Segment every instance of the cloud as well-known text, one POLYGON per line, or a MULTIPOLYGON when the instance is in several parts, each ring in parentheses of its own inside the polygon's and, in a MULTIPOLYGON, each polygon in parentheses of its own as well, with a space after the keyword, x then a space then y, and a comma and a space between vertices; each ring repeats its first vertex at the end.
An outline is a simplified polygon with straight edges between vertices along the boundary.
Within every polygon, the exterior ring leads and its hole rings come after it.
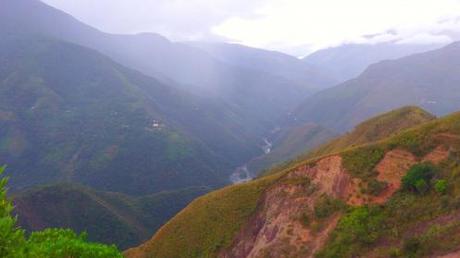
MULTIPOLYGON (((253 18, 255 15, 255 9, 266 3, 266 0, 250 0, 252 1, 241 0, 128 0, 41 0, 46 3, 71 14, 82 21, 98 28, 104 31, 114 33, 126 33, 157 32, 173 39, 181 40, 209 36, 210 28, 222 22, 231 17, 236 17, 253 18)), ((216 37, 219 35, 212 35, 216 37)))
POLYGON ((306 54, 313 50, 348 43, 377 44, 383 42, 397 42, 401 44, 417 43, 424 44, 447 42, 460 37, 460 0, 295 0, 123 0, 44 0, 44 1, 68 12, 85 22, 108 32, 123 33, 157 32, 175 40, 223 40, 241 43, 250 46, 280 50, 298 55, 302 52, 306 54))
MULTIPOLYGON (((269 47, 284 44, 284 47, 302 45, 309 42, 314 49, 337 45, 347 42, 374 43, 412 38, 414 43, 417 39, 416 35, 426 33, 435 35, 440 29, 450 30, 460 28, 457 17, 460 13, 460 1, 454 0, 351 0, 344 1, 334 0, 311 1, 307 0, 273 0, 269 6, 259 10, 259 18, 251 19, 237 17, 229 19, 213 28, 214 33, 238 40, 243 43, 255 46, 269 47), (379 36, 368 38, 362 35, 376 34, 379 36), (393 33, 380 33, 385 31, 392 31, 393 33)), ((419 36, 420 42, 426 43, 430 38, 439 43, 441 38, 435 36, 429 37, 425 35, 423 39, 419 36)))

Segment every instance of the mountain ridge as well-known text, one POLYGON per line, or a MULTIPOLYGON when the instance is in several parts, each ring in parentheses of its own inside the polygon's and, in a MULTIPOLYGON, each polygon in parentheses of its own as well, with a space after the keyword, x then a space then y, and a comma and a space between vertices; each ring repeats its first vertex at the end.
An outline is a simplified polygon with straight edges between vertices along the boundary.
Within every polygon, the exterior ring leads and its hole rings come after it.
MULTIPOLYGON (((204 196, 194 201, 154 235, 151 240, 140 246, 124 253, 129 257, 198 257, 202 256, 221 257, 255 257, 269 254, 275 257, 280 255, 310 257, 316 254, 326 257, 350 257, 354 254, 361 254, 366 245, 365 240, 358 239, 355 245, 336 242, 335 234, 354 234, 347 228, 342 228, 346 220, 357 212, 366 211, 368 206, 391 205, 391 200, 399 201, 401 197, 409 198, 413 194, 400 191, 400 181, 404 174, 414 165, 429 161, 439 169, 437 178, 441 180, 451 173, 443 164, 459 166, 453 155, 459 151, 460 143, 460 113, 456 113, 407 129, 397 134, 374 143, 357 146, 342 152, 299 162, 274 174, 241 185, 228 187, 204 196), (239 210, 237 194, 242 189, 252 189, 253 193, 250 209, 235 216, 224 216, 228 207, 234 210, 239 210), (214 230, 226 232, 200 243, 201 235, 209 231, 210 226, 214 230), (192 222, 192 228, 186 228, 182 221, 189 221, 193 218, 194 222, 200 221, 206 224, 205 229, 192 222), (180 232, 187 239, 197 239, 192 242, 185 242, 177 238, 174 232, 180 232), (227 228, 227 223, 235 222, 236 217, 239 228, 227 228), (221 214, 215 222, 207 212, 221 214), (374 186, 375 182, 387 184, 381 188, 374 186), (211 204, 216 202, 220 203, 225 199, 226 206, 211 204), (328 247, 332 248, 332 254, 328 255, 328 247), (172 244, 177 248, 170 248, 172 244)), ((423 252, 443 254, 449 253, 453 250, 436 245, 432 250, 423 252)), ((413 197, 406 208, 410 210, 416 208, 421 197, 413 197)), ((430 197, 438 205, 442 198, 431 189, 430 197)), ((374 226, 362 234, 371 234, 376 230, 380 236, 386 237, 386 231, 377 231, 374 226)), ((379 243, 376 238, 366 244, 373 246, 379 243)), ((400 239, 394 248, 400 248, 400 239)), ((406 223, 400 230, 407 230, 406 223)), ((368 251, 379 251, 368 247, 368 251)), ((452 242, 459 244, 456 237, 452 242)), ((431 206, 430 211, 438 206, 431 206)))

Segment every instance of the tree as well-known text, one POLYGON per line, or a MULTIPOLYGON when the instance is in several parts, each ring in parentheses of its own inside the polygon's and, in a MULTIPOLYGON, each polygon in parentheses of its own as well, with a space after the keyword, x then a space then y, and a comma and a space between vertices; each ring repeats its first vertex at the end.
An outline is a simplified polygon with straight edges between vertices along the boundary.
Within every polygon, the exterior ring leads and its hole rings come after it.
POLYGON ((429 187, 429 181, 433 178, 434 172, 434 168, 432 164, 427 163, 418 164, 411 167, 407 173, 402 179, 402 183, 403 189, 416 192, 423 193, 427 191, 429 187))
POLYGON ((20 257, 24 255, 24 244, 25 246, 24 232, 16 226, 16 218, 11 217, 11 213, 13 209, 12 203, 7 199, 6 194, 6 189, 5 189, 8 179, 3 177, 1 178, 5 169, 4 165, 3 167, 0 167, 0 233, 0 257, 20 257))
POLYGON ((121 258, 123 257, 115 246, 109 246, 97 243, 92 243, 87 241, 85 233, 78 235, 71 230, 67 229, 48 229, 38 232, 33 232, 28 239, 25 236, 24 231, 17 226, 15 217, 10 216, 14 205, 7 199, 6 192, 6 185, 9 179, 2 177, 5 167, 0 167, 0 257, 11 258, 54 257, 52 258, 70 258, 74 257, 85 258, 121 258))

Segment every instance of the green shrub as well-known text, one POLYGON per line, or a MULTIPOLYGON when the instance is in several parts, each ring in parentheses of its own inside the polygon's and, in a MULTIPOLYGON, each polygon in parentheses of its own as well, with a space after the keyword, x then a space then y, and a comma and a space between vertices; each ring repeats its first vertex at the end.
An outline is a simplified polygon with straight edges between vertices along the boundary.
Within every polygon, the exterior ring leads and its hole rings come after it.
POLYGON ((426 163, 418 164, 411 167, 407 173, 402 179, 402 185, 404 190, 415 191, 421 193, 423 193, 427 191, 429 187, 428 183, 434 175, 434 169, 433 165, 426 163))
POLYGON ((436 191, 437 192, 441 194, 445 194, 447 191, 447 181, 443 179, 439 180, 437 180, 434 186, 434 187, 436 191))
MULTIPOLYGON (((13 208, 12 204, 6 197, 6 192, 5 187, 8 181, 8 178, 0 178, 0 257, 11 258, 28 258, 37 257, 68 258, 72 257, 87 258, 121 258, 123 257, 115 246, 107 246, 102 244, 86 242, 86 234, 77 235, 72 230, 64 229, 49 229, 39 232, 33 232, 27 240, 23 232, 16 224, 16 219, 11 216, 13 208)), ((5 167, 0 167, 0 176, 3 174, 5 167)))
POLYGON ((362 250, 368 247, 378 239, 382 230, 382 222, 384 218, 382 211, 379 207, 370 207, 364 206, 362 207, 354 208, 342 217, 335 231, 332 235, 327 246, 323 250, 316 254, 316 257, 328 257, 332 258, 339 257, 357 257, 362 254, 362 250))
POLYGON ((314 211, 316 218, 321 219, 327 218, 334 214, 336 212, 341 210, 346 207, 342 200, 336 199, 334 199, 326 195, 323 195, 315 204, 314 211))
POLYGON ((386 189, 388 184, 385 182, 378 181, 377 179, 373 179, 369 181, 366 191, 366 193, 374 196, 378 196, 382 191, 386 189))

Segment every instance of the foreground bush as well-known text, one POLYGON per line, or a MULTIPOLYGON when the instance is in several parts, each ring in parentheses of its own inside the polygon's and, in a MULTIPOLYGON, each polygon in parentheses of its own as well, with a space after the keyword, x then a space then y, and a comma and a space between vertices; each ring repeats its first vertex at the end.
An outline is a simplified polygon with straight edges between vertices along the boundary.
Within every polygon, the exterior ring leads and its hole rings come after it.
MULTIPOLYGON (((48 229, 38 232, 33 232, 29 237, 25 237, 24 231, 16 225, 16 218, 12 217, 11 213, 13 209, 12 203, 6 198, 6 190, 7 178, 0 178, 0 257, 11 258, 90 258, 117 258, 122 256, 115 246, 108 246, 101 244, 88 242, 85 234, 78 235, 71 230, 65 229, 48 229)), ((0 166, 0 177, 3 173, 5 168, 0 166)))

